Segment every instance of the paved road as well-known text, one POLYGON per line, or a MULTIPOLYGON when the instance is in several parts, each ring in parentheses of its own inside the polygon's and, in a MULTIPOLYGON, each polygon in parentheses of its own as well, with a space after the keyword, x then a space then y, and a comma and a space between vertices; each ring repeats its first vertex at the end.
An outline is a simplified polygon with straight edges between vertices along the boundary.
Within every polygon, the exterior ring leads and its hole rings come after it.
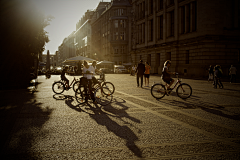
MULTIPOLYGON (((149 87, 137 88, 135 77, 124 74, 107 74, 106 79, 114 84, 116 88, 113 102, 109 105, 104 107, 96 106, 91 103, 84 105, 79 105, 74 98, 74 94, 72 90, 64 92, 62 95, 55 95, 52 91, 51 86, 54 81, 59 79, 59 76, 52 76, 51 79, 47 79, 43 76, 39 76, 39 80, 40 84, 37 91, 32 94, 27 90, 21 90, 1 91, 0 120, 1 134, 0 139, 1 149, 0 156, 6 159, 106 159, 234 159, 232 160, 240 159, 240 104, 240 84, 232 84, 224 82, 224 89, 214 89, 211 84, 204 80, 199 80, 183 79, 184 82, 190 84, 193 89, 193 94, 191 98, 184 100, 178 98, 174 90, 170 96, 166 96, 160 100, 156 100, 151 96, 149 87)), ((160 82, 159 76, 150 76, 150 85, 154 82, 160 82)))

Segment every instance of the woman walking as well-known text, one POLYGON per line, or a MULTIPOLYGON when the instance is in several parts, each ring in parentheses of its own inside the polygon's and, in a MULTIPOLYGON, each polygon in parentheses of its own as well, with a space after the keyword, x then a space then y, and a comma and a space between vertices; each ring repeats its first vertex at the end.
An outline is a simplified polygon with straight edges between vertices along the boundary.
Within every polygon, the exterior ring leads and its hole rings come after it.
POLYGON ((145 87, 149 87, 149 83, 150 71, 151 68, 148 62, 145 62, 145 71, 144 75, 145 79, 145 87))
POLYGON ((210 79, 210 81, 213 80, 214 82, 214 73, 213 68, 210 64, 209 70, 208 68, 209 74, 208 83, 210 79))

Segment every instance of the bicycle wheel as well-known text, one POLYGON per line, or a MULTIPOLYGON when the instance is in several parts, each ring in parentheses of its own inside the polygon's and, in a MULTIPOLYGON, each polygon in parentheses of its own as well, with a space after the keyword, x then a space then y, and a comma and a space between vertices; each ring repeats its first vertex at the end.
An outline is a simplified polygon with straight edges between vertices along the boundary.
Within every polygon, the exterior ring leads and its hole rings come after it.
POLYGON ((95 98, 98 104, 102 105, 100 106, 105 106, 111 103, 111 102, 113 98, 113 97, 110 90, 108 88, 104 87, 100 87, 96 89, 94 93, 95 98))
MULTIPOLYGON (((76 81, 73 85, 73 89, 75 93, 80 86, 80 81, 76 81)), ((78 91, 80 91, 79 89, 78 91)))
POLYGON ((151 94, 154 98, 159 99, 163 98, 164 97, 166 93, 165 90, 166 90, 164 85, 160 84, 154 84, 151 88, 151 94))
POLYGON ((192 94, 192 89, 190 85, 186 84, 182 83, 184 84, 181 84, 178 86, 176 91, 178 96, 183 99, 189 98, 192 94))
MULTIPOLYGON (((102 87, 104 87, 108 88, 111 92, 111 94, 113 94, 115 90, 115 86, 110 82, 104 82, 102 85, 102 87)), ((106 94, 108 94, 107 92, 106 94)))
POLYGON ((84 92, 84 88, 81 84, 81 86, 78 86, 80 87, 76 89, 75 95, 75 99, 76 99, 78 103, 82 104, 86 102, 85 99, 84 92))
POLYGON ((55 82, 54 84, 53 82, 52 88, 53 92, 57 94, 60 94, 64 92, 65 88, 63 83, 61 82, 55 82))

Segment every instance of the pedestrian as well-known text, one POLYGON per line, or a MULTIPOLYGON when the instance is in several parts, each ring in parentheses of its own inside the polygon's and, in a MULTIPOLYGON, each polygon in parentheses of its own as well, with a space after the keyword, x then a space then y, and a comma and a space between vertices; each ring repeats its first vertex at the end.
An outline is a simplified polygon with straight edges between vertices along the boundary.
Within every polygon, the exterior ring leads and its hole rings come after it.
POLYGON ((140 60, 140 62, 137 67, 135 71, 135 72, 137 75, 137 87, 139 87, 139 78, 141 78, 141 87, 142 89, 143 81, 143 77, 145 70, 145 65, 144 65, 142 60, 140 60))
POLYGON ((223 88, 223 85, 221 81, 222 73, 221 66, 219 65, 217 65, 213 68, 215 68, 214 77, 215 77, 214 80, 215 78, 214 88, 217 89, 217 85, 220 87, 218 88, 223 88))
POLYGON ((78 72, 78 70, 77 66, 74 66, 74 72, 76 76, 78 72))
POLYGON ((145 79, 145 87, 149 87, 149 82, 150 72, 151 68, 148 62, 145 62, 145 71, 144 75, 145 79), (147 82, 146 83, 146 81, 147 81, 147 82))
POLYGON ((133 76, 135 76, 136 65, 134 66, 133 64, 131 74, 133 76))
POLYGON ((214 79, 213 76, 214 78, 214 73, 213 68, 210 64, 210 66, 208 70, 209 74, 208 83, 209 81, 210 79, 210 81, 214 79))
POLYGON ((235 68, 232 64, 229 70, 229 75, 231 76, 230 80, 230 84, 231 83, 235 82, 236 84, 236 73, 237 71, 236 66, 235 68))

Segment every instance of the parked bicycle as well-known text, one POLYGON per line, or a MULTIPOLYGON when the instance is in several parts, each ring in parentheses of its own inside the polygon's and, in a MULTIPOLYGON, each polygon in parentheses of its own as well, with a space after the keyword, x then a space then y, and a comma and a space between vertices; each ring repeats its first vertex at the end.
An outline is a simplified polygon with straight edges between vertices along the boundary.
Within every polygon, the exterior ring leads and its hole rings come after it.
POLYGON ((93 93, 93 95, 97 103, 103 106, 110 104, 113 98, 112 93, 107 87, 102 87, 104 86, 100 85, 95 86, 95 89, 92 85, 91 87, 88 80, 87 85, 87 93, 85 93, 84 89, 84 85, 79 84, 79 86, 77 90, 76 88, 75 96, 76 100, 81 104, 88 102, 88 100, 92 100, 91 93, 92 91, 93 93))
POLYGON ((78 86, 78 84, 79 80, 74 77, 74 78, 69 86, 69 87, 68 89, 66 81, 62 80, 58 81, 55 81, 52 86, 52 89, 54 93, 59 94, 63 93, 65 91, 63 90, 68 90, 72 88, 71 85, 72 87, 72 83, 73 85, 73 89, 75 93, 77 88, 76 86, 78 86))
POLYGON ((192 89, 190 85, 185 83, 181 83, 181 81, 178 77, 178 73, 176 73, 177 81, 174 86, 174 87, 169 90, 165 89, 167 88, 167 86, 159 83, 154 84, 151 88, 151 94, 154 98, 159 99, 163 98, 166 94, 169 95, 170 95, 171 91, 176 87, 176 92, 179 97, 183 99, 189 98, 192 94, 192 89))

